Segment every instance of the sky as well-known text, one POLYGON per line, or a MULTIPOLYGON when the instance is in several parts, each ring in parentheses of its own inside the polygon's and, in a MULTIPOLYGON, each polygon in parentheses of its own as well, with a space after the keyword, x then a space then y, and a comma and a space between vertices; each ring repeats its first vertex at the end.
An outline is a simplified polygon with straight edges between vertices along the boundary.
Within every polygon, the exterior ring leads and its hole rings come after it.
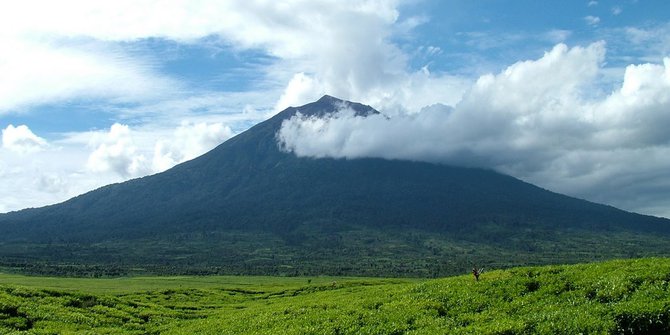
POLYGON ((384 114, 361 119, 345 109, 325 120, 296 117, 286 122, 278 133, 278 145, 300 156, 349 158, 372 157, 413 160, 494 169, 551 190, 645 214, 670 217, 670 2, 664 0, 558 1, 514 0, 457 1, 453 0, 361 1, 334 0, 244 1, 187 0, 43 1, 24 0, 0 2, 0 213, 56 203, 104 185, 157 173, 197 156, 289 106, 306 104, 326 94, 370 105, 384 114))

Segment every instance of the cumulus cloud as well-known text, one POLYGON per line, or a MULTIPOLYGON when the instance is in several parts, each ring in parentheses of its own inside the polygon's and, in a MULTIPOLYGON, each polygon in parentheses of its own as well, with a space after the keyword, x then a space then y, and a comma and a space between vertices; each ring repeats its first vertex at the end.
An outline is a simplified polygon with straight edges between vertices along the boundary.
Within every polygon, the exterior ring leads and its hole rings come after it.
POLYGON ((210 150, 232 136, 233 132, 229 127, 221 123, 196 123, 196 124, 184 122, 175 130, 173 136, 168 139, 162 139, 157 142, 155 146, 152 167, 154 172, 161 172, 170 168, 177 164, 194 158, 210 150))
POLYGON ((299 72, 292 77, 276 105, 274 110, 280 111, 290 106, 297 106, 303 104, 307 101, 313 100, 326 90, 319 82, 312 77, 307 75, 303 72, 299 72))
POLYGON ((133 140, 130 128, 126 125, 116 123, 111 126, 109 131, 93 138, 91 144, 95 149, 90 155, 87 162, 87 168, 94 172, 114 172, 124 177, 131 177, 145 175, 149 173, 150 171, 147 165, 147 160, 145 156, 137 151, 138 149, 133 140))
MULTIPOLYGON (((538 59, 515 63, 499 73, 481 76, 468 90, 460 101, 453 106, 435 105, 414 114, 360 117, 345 109, 330 118, 320 119, 298 115, 284 123, 277 135, 279 143, 283 148, 300 156, 349 158, 372 157, 404 159, 493 168, 556 190, 632 208, 652 207, 660 204, 636 202, 648 189, 640 185, 670 168, 670 161, 662 157, 670 150, 670 137, 667 132, 670 122, 670 59, 665 57, 663 64, 629 65, 619 88, 604 96, 593 93, 604 62, 605 43, 595 43, 585 47, 569 48, 561 43, 538 59), (630 195, 616 197, 622 189, 639 193, 640 197, 630 195)), ((670 192, 670 185, 656 185, 665 192, 670 192)))
POLYGON ((604 44, 598 43, 585 48, 569 49, 561 43, 538 60, 515 63, 497 75, 490 74, 480 77, 455 107, 436 105, 414 114, 398 115, 390 118, 380 115, 363 118, 354 116, 350 111, 345 110, 330 119, 303 118, 297 117, 285 123, 279 133, 279 138, 285 147, 299 155, 311 156, 358 157, 377 155, 388 158, 447 161, 456 157, 461 160, 468 156, 471 161, 491 160, 485 164, 500 163, 508 159, 506 152, 531 150, 541 144, 536 141, 561 141, 576 134, 561 131, 579 132, 581 127, 573 127, 571 123, 578 112, 571 108, 579 103, 581 88, 594 78, 604 55, 604 44), (553 133, 560 138, 546 139, 544 130, 540 126, 554 129, 553 133), (509 147, 503 153, 500 144, 505 144, 509 147))
POLYGON ((232 136, 233 132, 228 125, 220 121, 197 120, 199 121, 184 121, 175 126, 155 127, 132 126, 116 123, 104 130, 62 134, 62 138, 54 139, 48 143, 36 136, 24 136, 32 133, 27 126, 9 127, 4 130, 5 138, 10 134, 10 138, 29 138, 31 141, 3 141, 0 151, 0 212, 47 205, 57 203, 91 190, 108 184, 163 171, 175 165, 204 153, 232 136), (40 146, 38 150, 33 147, 36 143, 40 146), (16 135, 18 129, 19 134, 23 132, 23 136, 16 135), (8 148, 7 143, 13 143, 8 148))
POLYGON ((20 153, 28 153, 43 150, 47 145, 46 140, 36 135, 25 125, 20 125, 16 127, 10 124, 6 128, 2 130, 2 146, 9 150, 20 153))

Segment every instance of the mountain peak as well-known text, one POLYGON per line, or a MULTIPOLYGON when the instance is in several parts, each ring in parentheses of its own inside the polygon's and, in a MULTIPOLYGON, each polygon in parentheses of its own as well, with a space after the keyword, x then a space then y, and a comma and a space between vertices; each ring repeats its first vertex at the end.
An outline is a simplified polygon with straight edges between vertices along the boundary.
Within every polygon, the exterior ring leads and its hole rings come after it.
POLYGON ((327 94, 318 99, 317 102, 346 102, 346 101, 332 96, 327 94))
POLYGON ((379 112, 370 106, 337 98, 329 95, 325 95, 316 101, 302 106, 289 108, 284 112, 288 112, 291 116, 297 112, 301 113, 303 115, 310 116, 321 117, 335 113, 343 109, 350 109, 354 111, 356 116, 368 116, 374 114, 379 114, 379 112))

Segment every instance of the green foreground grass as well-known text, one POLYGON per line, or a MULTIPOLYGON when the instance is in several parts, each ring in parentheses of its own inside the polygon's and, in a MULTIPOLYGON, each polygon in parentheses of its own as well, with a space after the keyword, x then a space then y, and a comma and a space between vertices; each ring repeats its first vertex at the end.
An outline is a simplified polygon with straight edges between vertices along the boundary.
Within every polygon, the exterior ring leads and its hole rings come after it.
POLYGON ((470 275, 428 280, 315 277, 244 277, 222 276, 192 277, 144 277, 109 279, 84 279, 33 277, 5 274, 0 275, 0 334, 580 334, 670 334, 670 258, 649 258, 564 266, 525 267, 484 273, 478 283, 470 275))

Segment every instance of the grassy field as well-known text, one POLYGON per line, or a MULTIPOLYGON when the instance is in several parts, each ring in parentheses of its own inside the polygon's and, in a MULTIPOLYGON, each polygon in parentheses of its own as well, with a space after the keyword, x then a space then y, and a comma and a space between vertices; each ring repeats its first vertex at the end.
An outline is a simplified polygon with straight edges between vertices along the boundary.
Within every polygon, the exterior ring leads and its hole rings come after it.
POLYGON ((563 266, 527 267, 485 272, 477 283, 470 275, 428 280, 318 277, 245 277, 223 276, 189 277, 141 277, 110 279, 86 279, 34 277, 6 274, 0 275, 0 334, 580 334, 670 334, 670 259, 654 258, 563 266))

